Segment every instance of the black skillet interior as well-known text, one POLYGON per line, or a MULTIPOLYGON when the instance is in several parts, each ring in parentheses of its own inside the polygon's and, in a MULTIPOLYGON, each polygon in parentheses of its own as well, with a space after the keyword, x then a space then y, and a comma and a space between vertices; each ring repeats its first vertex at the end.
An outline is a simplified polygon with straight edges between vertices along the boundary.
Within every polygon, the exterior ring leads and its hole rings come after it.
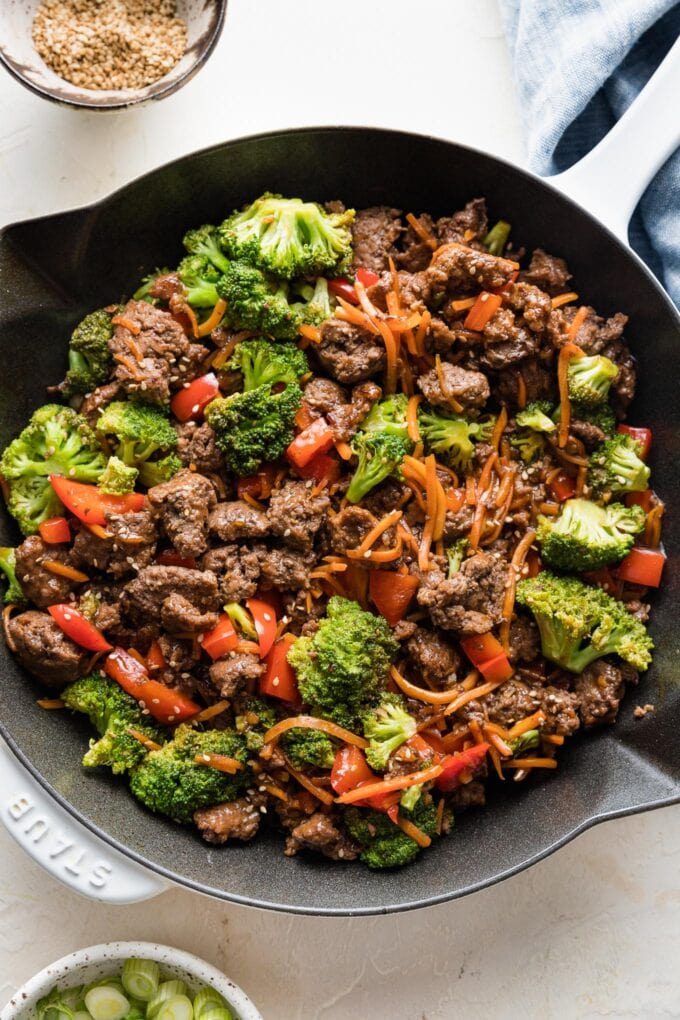
MULTIPOLYGON (((489 156, 431 138, 367 129, 311 129, 240 140, 177 161, 138 180, 95 207, 14 225, 0 237, 0 440, 3 446, 25 423, 30 411, 44 400, 45 387, 63 377, 68 332, 86 311, 129 295, 143 274, 179 259, 181 238, 186 227, 218 219, 266 189, 321 200, 338 197, 357 208, 383 202, 409 210, 448 214, 473 196, 487 196, 491 217, 511 220, 515 244, 544 247, 567 258, 581 297, 606 315, 622 310, 631 316, 628 337, 640 363, 641 383, 631 419, 654 430, 653 463, 655 486, 672 509, 680 500, 680 412, 677 346, 680 335, 677 315, 652 278, 624 248, 586 214, 526 174, 489 156)), ((595 821, 680 800, 680 706, 677 621, 680 589, 675 550, 680 549, 679 518, 671 510, 664 528, 669 557, 663 589, 655 598, 652 632, 658 645, 654 667, 627 699, 617 724, 574 740, 560 757, 560 770, 548 779, 492 791, 489 808, 460 817, 454 833, 422 856, 415 865, 394 873, 372 873, 358 865, 344 866, 306 857, 284 859, 280 837, 266 836, 245 847, 211 850, 193 833, 146 813, 130 798, 123 783, 103 774, 84 773, 78 763, 89 731, 79 720, 36 708, 37 688, 15 664, 3 645, 0 651, 2 731, 21 760, 73 814, 131 856, 182 883, 218 897, 283 910, 330 914, 373 913, 419 906, 462 895, 531 864, 595 821), (634 704, 654 702, 657 711, 638 722, 632 716, 634 704)), ((13 526, 2 516, 2 543, 16 540, 13 526)))

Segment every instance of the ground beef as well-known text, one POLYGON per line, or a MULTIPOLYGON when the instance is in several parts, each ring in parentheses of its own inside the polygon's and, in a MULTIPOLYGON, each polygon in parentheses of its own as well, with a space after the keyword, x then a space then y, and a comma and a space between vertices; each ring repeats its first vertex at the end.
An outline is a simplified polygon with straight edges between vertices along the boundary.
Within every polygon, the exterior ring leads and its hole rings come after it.
MULTIPOLYGON (((574 339, 577 344, 589 355, 602 353, 605 346, 621 338, 629 317, 619 312, 606 320, 597 314, 593 308, 588 305, 587 314, 574 339)), ((558 348, 568 342, 570 326, 580 306, 576 305, 567 305, 552 312, 547 332, 550 340, 554 347, 558 348)))
POLYGON ((625 689, 625 684, 621 670, 602 660, 596 660, 577 678, 574 687, 579 715, 584 726, 589 727, 602 723, 610 723, 615 720, 625 689))
POLYGON ((627 599, 624 603, 626 610, 634 617, 642 623, 646 624, 650 617, 650 610, 651 608, 649 603, 645 603, 638 599, 627 599))
POLYGON ((265 671, 265 665, 257 655, 246 653, 234 652, 215 662, 210 666, 209 673, 211 683, 218 691, 222 697, 231 698, 240 690, 250 683, 254 684, 265 671))
POLYGON ((432 295, 446 291, 458 292, 472 288, 476 293, 480 290, 495 290, 509 283, 515 270, 515 265, 512 261, 477 250, 462 244, 454 244, 450 247, 445 248, 423 275, 426 279, 432 295))
POLYGON ((340 383, 351 385, 365 381, 384 369, 386 358, 384 345, 371 333, 360 327, 336 318, 330 318, 320 326, 321 340, 314 348, 318 360, 325 371, 340 383))
POLYGON ((189 672, 200 658, 200 651, 196 644, 193 640, 183 639, 167 634, 160 634, 158 641, 168 670, 174 673, 189 672))
POLYGON ((428 610, 433 623, 445 630, 451 630, 462 635, 485 633, 500 621, 502 602, 507 578, 508 564, 501 559, 485 553, 478 553, 464 561, 460 570, 449 579, 439 568, 424 574, 417 596, 418 603, 428 610))
POLYGON ((257 798, 242 797, 234 801, 199 810, 194 813, 193 819, 201 835, 205 841, 212 844, 221 845, 232 839, 248 842, 256 835, 262 815, 259 809, 260 803, 257 798))
POLYGON ((444 538, 447 542, 451 542, 469 533, 474 517, 474 508, 466 504, 458 511, 447 510, 445 518, 444 534, 444 538))
POLYGON ((185 466, 203 474, 210 474, 222 471, 224 467, 223 455, 217 446, 214 430, 207 422, 199 423, 192 421, 176 425, 178 437, 177 453, 185 466))
MULTIPOLYGON (((362 507, 349 505, 330 518, 330 542, 333 553, 340 556, 345 555, 347 551, 358 547, 366 536, 378 523, 378 518, 368 510, 362 507)), ((394 529, 389 529, 392 534, 394 529)))
POLYGON ((72 561, 67 546, 45 544, 39 535, 30 535, 16 549, 16 575, 26 598, 39 607, 44 608, 51 605, 70 601, 77 583, 72 580, 53 573, 42 566, 44 560, 51 560, 64 565, 72 561))
POLYGON ((571 735, 580 725, 579 717, 577 713, 578 703, 578 696, 562 687, 548 686, 540 689, 539 693, 540 706, 546 717, 541 730, 548 734, 555 734, 567 736, 571 735))
POLYGON ((347 392, 336 383, 328 379, 320 377, 312 380, 305 385, 303 399, 308 408, 317 415, 322 415, 326 416, 346 405, 348 401, 347 392))
POLYGON ((163 628, 171 633, 178 633, 199 634, 213 629, 219 621, 219 615, 213 611, 201 612, 184 596, 178 593, 171 593, 162 603, 160 614, 160 620, 163 628))
POLYGON ((219 503, 209 514, 208 523, 209 531, 225 542, 231 542, 253 538, 259 538, 267 534, 270 529, 270 524, 266 513, 241 500, 219 503))
POLYGON ((85 396, 79 409, 79 413, 88 419, 92 425, 96 425, 101 412, 108 404, 117 399, 121 393, 122 387, 120 382, 114 381, 98 387, 91 393, 85 396))
POLYGON ((148 566, 152 561, 156 548, 157 535, 154 518, 148 510, 120 514, 108 514, 106 520, 106 530, 111 537, 101 539, 85 527, 81 527, 75 537, 72 554, 73 562, 80 568, 92 568, 112 574, 116 579, 148 566))
POLYGON ((569 424, 570 433, 583 442, 587 450, 591 451, 598 445, 605 441, 606 437, 606 433, 595 424, 572 417, 569 424))
POLYGON ((354 387, 349 403, 337 407, 328 414, 328 420, 333 428, 336 440, 347 442, 353 437, 361 423, 368 414, 372 407, 382 396, 382 389, 375 383, 369 381, 354 387))
POLYGON ((135 579, 124 587, 121 596, 121 603, 124 614, 132 624, 146 620, 155 621, 159 619, 163 605, 170 595, 180 595, 200 613, 218 612, 220 605, 217 578, 212 571, 154 565, 142 569, 135 579))
POLYGON ((318 621, 326 614, 326 598, 314 599, 311 604, 311 613, 307 609, 307 601, 305 591, 296 592, 282 592, 281 597, 284 616, 290 620, 288 629, 291 633, 299 635, 303 630, 307 633, 313 633, 318 627, 318 621))
POLYGON ((388 257, 395 258, 398 254, 395 245, 402 232, 401 211, 385 206, 377 206, 358 211, 352 227, 355 268, 362 268, 378 273, 388 269, 388 257))
POLYGON ((260 555, 261 582, 264 589, 278 588, 278 589, 295 591, 309 588, 309 573, 317 559, 313 550, 298 550, 283 548, 273 548, 262 551, 260 555))
POLYGON ((523 282, 516 282, 509 287, 505 299, 509 307, 522 316, 523 321, 532 332, 543 332, 547 327, 552 310, 552 303, 549 296, 537 287, 523 282))
POLYGON ((519 280, 537 287, 546 292, 552 297, 568 291, 567 283, 572 277, 568 270, 565 260, 559 257, 553 256, 539 248, 533 251, 528 269, 520 273, 519 280))
POLYGON ((294 856, 302 849, 314 850, 333 860, 345 860, 350 861, 357 858, 360 851, 359 847, 340 830, 329 816, 321 812, 317 812, 299 823, 291 832, 287 839, 284 852, 286 856, 294 856))
POLYGON ((428 686, 435 688, 447 687, 456 681, 461 661, 457 650, 437 633, 419 626, 405 645, 410 667, 416 676, 428 686))
POLYGON ((466 409, 478 409, 483 407, 491 394, 486 376, 480 372, 467 370, 444 361, 442 365, 444 383, 446 392, 442 389, 436 369, 431 369, 418 378, 417 385, 427 400, 435 407, 451 410, 450 397, 454 398, 466 409))
POLYGON ((288 545, 303 549, 309 548, 330 510, 330 500, 325 490, 313 496, 311 487, 304 481, 288 481, 278 489, 273 490, 270 500, 267 515, 271 531, 288 545))
POLYGON ((153 487, 148 492, 147 497, 158 518, 164 532, 180 556, 187 557, 195 557, 204 552, 207 546, 209 513, 216 503, 216 496, 210 481, 203 476, 184 468, 169 481, 153 487))
POLYGON ((533 620, 523 616, 516 616, 512 621, 509 634, 509 648, 508 657, 513 664, 519 662, 531 662, 538 656, 540 649, 540 642, 538 629, 533 620))
POLYGON ((619 370, 617 377, 613 380, 610 391, 610 400, 615 411, 620 418, 624 417, 625 413, 635 394, 637 373, 635 359, 623 342, 616 340, 604 346, 601 353, 615 363, 619 370))
POLYGON ((539 698, 537 692, 526 684, 516 679, 511 678, 486 697, 484 702, 489 720, 508 729, 521 719, 530 715, 539 708, 539 698))
MULTIPOLYGON (((396 256, 396 265, 408 272, 413 273, 423 270, 430 264, 433 250, 431 245, 424 241, 409 223, 402 236, 401 241, 402 251, 396 256)), ((432 217, 426 213, 418 215, 418 220, 423 229, 429 233, 431 237, 435 238, 435 226, 432 217)))
POLYGON ((368 510, 379 519, 392 510, 398 509, 405 495, 408 491, 405 485, 396 479, 390 477, 368 493, 361 502, 362 508, 368 510))
POLYGON ((540 345, 540 338, 525 326, 524 320, 520 319, 507 307, 501 307, 491 318, 484 328, 484 343, 483 354, 480 360, 483 366, 496 370, 502 370, 537 353, 540 345))
POLYGON ((456 212, 450 217, 443 217, 437 220, 435 227, 436 236, 441 244, 452 243, 452 242, 469 244, 473 241, 481 242, 488 232, 488 222, 485 198, 477 198, 468 202, 464 208, 456 212))
POLYGON ((447 798, 450 807, 455 815, 470 807, 484 806, 486 802, 485 797, 485 788, 483 783, 476 780, 471 781, 456 788, 447 798))
POLYGON ((255 594, 260 574, 260 557, 263 546, 250 547, 230 544, 209 550, 200 560, 201 569, 212 572, 217 577, 220 600, 224 602, 239 601, 251 597, 255 594))
POLYGON ((151 403, 165 405, 169 402, 171 387, 178 388, 188 377, 188 356, 190 344, 182 328, 171 314, 145 301, 131 300, 121 312, 121 318, 127 320, 137 328, 133 331, 121 324, 115 326, 113 335, 109 343, 110 351, 117 362, 113 377, 128 395, 139 397, 151 403), (141 354, 141 360, 137 360, 134 350, 141 354))
POLYGON ((6 628, 7 643, 21 665, 47 687, 57 690, 78 679, 83 673, 91 653, 70 641, 49 614, 35 610, 29 610, 10 619, 6 628))
POLYGON ((499 400, 505 403, 511 408, 519 407, 520 375, 524 382, 524 389, 526 393, 526 403, 544 399, 552 397, 554 385, 554 376, 544 364, 535 357, 524 358, 514 371, 503 370, 494 378, 493 389, 499 400))

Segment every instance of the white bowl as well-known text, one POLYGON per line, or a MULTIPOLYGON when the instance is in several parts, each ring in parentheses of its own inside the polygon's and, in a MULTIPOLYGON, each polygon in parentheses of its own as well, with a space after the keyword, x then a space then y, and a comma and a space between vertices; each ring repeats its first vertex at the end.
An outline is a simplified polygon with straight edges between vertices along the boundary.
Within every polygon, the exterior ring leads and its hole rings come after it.
POLYGON ((223 996, 234 1014, 234 1020, 263 1020, 260 1012, 240 988, 214 967, 190 953, 170 947, 152 943, 127 941, 105 943, 76 951, 48 966, 23 985, 1 1011, 0 1020, 35 1020, 35 1008, 38 1001, 56 985, 64 988, 76 986, 119 973, 125 960, 131 957, 153 960, 159 964, 164 975, 174 979, 182 979, 193 991, 203 984, 211 986, 223 996))

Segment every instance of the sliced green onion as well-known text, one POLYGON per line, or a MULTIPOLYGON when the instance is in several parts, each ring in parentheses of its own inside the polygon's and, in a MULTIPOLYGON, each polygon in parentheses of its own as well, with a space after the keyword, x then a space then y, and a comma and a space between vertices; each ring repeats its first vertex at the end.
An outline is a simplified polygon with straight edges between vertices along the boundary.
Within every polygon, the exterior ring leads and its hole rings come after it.
POLYGON ((147 1005, 147 1016, 148 1020, 155 1020, 158 1012, 162 1004, 169 999, 175 996, 186 996, 188 993, 188 989, 185 983, 178 979, 165 982, 159 986, 157 994, 147 1005))
POLYGON ((204 1012, 210 1009, 217 1007, 226 1008, 227 1004, 223 997, 214 989, 208 986, 203 986, 196 994, 193 1001, 194 1015, 197 1020, 202 1020, 204 1012))
POLYGON ((94 1020, 124 1020, 130 1008, 130 1002, 115 985, 99 985, 90 989, 85 996, 85 1002, 87 1009, 94 1020))
MULTIPOLYGON (((200 1020, 233 1020, 233 1015, 229 1008, 225 1006, 209 1005, 200 1015, 200 1020)), ((195 1018, 197 1018, 197 1014, 195 1014, 195 1018)))
POLYGON ((160 982, 160 969, 157 963, 153 961, 135 958, 130 958, 125 961, 122 971, 121 979, 125 991, 134 998, 147 1003, 156 996, 160 982))
POLYGON ((186 995, 176 995, 162 1003, 159 1010, 156 1015, 156 1020, 193 1020, 193 1009, 191 1001, 186 995))

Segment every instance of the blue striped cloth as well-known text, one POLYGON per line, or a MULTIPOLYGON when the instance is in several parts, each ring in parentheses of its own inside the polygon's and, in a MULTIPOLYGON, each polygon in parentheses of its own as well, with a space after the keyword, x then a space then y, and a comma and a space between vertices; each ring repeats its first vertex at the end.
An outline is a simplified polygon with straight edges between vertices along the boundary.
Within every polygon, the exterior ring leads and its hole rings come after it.
MULTIPOLYGON (((680 33, 680 4, 675 0, 499 0, 510 50, 528 146, 529 166, 538 174, 554 174, 571 166, 598 142, 633 101, 680 33)), ((661 280, 675 302, 680 306, 680 149, 663 166, 643 196, 631 226, 630 238, 633 247, 661 280)), ((680 115, 677 106, 667 112, 672 118, 680 115)))

